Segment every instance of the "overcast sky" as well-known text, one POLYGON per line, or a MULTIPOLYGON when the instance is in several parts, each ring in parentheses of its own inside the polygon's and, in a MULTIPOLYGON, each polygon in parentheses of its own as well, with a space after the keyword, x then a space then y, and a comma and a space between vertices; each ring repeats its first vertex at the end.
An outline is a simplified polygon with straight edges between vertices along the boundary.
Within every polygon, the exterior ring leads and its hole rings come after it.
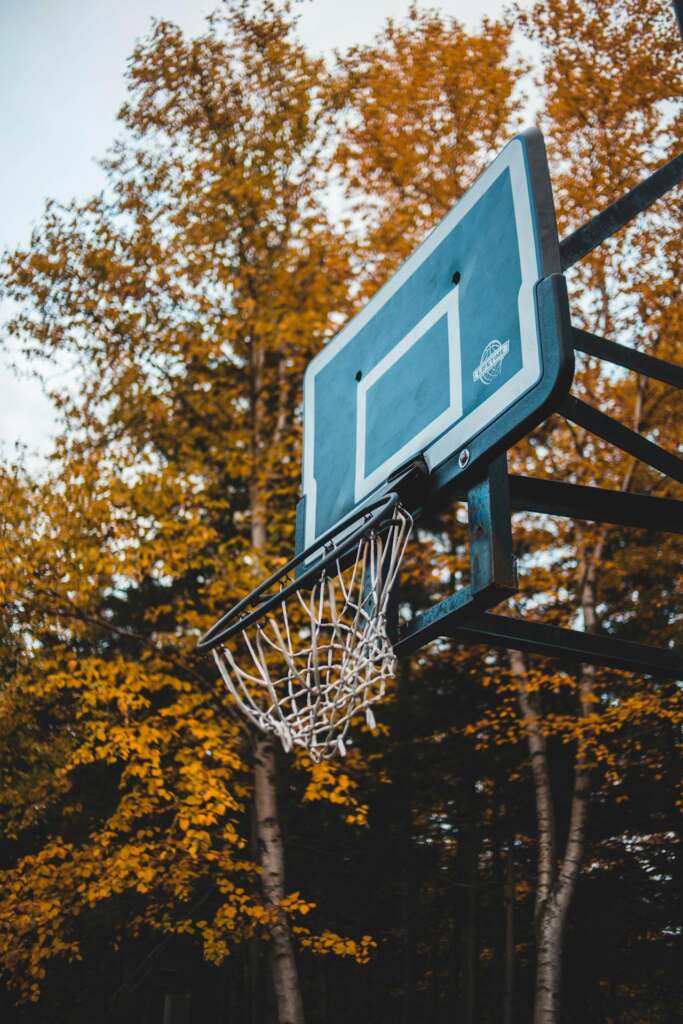
MULTIPOLYGON (((48 197, 66 201, 74 197, 83 198, 101 189, 105 179, 95 160, 103 156, 117 131, 116 113, 125 96, 124 67, 137 39, 148 31, 152 17, 165 17, 177 22, 189 35, 201 32, 205 16, 218 5, 212 0, 0 0, 0 249, 26 243, 48 197)), ((401 17, 408 10, 409 0, 301 0, 301 36, 312 49, 323 52, 370 40, 388 16, 401 17)), ((14 375, 0 355, 0 442, 12 446, 18 439, 33 449, 45 450, 54 424, 52 411, 37 382, 14 375)), ((504 0, 434 0, 429 5, 457 17, 469 27, 475 27, 484 14, 497 15, 503 10, 504 0)))

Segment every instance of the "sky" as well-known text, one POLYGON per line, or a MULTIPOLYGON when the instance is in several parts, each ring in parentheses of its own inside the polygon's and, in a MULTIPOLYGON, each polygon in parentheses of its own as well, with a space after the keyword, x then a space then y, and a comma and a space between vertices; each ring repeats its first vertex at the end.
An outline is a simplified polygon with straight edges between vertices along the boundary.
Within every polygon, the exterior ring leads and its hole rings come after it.
MULTIPOLYGON (((33 226, 39 220, 47 197, 63 201, 86 198, 104 187, 104 175, 98 163, 117 134, 116 113, 125 97, 125 65, 137 39, 148 32, 152 18, 165 17, 178 23, 187 34, 201 33, 206 15, 217 6, 216 0, 0 0, 0 251, 27 243, 33 226)), ((370 40, 388 17, 400 18, 408 10, 409 0, 300 0, 300 34, 311 50, 323 53, 370 40)), ((53 411, 38 382, 30 377, 30 368, 20 362, 19 376, 11 369, 8 358, 0 354, 0 442, 8 453, 17 441, 40 453, 46 451, 56 424, 53 411)), ((500 15, 505 0, 434 0, 429 4, 474 28, 484 15, 500 15)), ((0 319, 8 313, 0 307, 0 319)))

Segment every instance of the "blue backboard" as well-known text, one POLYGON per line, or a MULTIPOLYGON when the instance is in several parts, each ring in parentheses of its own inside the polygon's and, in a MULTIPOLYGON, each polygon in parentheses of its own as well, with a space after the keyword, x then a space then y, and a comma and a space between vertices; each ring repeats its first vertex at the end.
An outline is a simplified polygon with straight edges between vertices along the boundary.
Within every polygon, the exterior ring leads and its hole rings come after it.
POLYGON ((388 477, 411 459, 422 454, 432 474, 430 488, 440 490, 460 472, 509 445, 547 414, 549 397, 567 389, 571 378, 556 287, 540 316, 539 284, 560 271, 556 224, 543 138, 537 129, 529 129, 513 139, 387 283, 308 365, 304 381, 304 447, 302 500, 298 509, 297 548, 302 550, 387 486, 388 477), (467 460, 457 457, 467 448, 467 460))

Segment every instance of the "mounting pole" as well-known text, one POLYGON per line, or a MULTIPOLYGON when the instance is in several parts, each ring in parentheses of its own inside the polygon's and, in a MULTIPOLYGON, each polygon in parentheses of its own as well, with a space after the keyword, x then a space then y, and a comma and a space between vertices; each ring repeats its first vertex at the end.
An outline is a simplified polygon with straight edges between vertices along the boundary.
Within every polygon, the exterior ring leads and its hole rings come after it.
POLYGON ((461 587, 450 596, 418 615, 400 631, 395 650, 399 656, 405 656, 438 636, 447 636, 456 625, 510 597, 517 589, 516 565, 512 550, 511 507, 506 453, 497 457, 485 468, 484 475, 470 484, 467 494, 471 576, 469 585, 461 587))

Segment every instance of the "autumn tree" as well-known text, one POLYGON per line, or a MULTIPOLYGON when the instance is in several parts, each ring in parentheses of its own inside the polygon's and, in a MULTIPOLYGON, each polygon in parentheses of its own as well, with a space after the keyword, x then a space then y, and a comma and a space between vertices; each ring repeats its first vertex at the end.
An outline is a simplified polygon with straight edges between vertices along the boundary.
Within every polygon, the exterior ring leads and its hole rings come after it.
POLYGON ((66 703, 81 725, 59 776, 72 779, 83 763, 119 765, 118 797, 78 850, 57 835, 12 871, 7 915, 25 907, 27 933, 6 931, 6 964, 32 963, 25 982, 34 987, 43 974, 42 959, 59 952, 78 955, 77 941, 64 939, 61 917, 45 916, 46 936, 31 945, 31 921, 59 891, 72 893, 64 906, 91 904, 121 891, 151 892, 136 920, 161 931, 199 930, 208 956, 221 960, 231 935, 250 934, 257 922, 268 930, 280 1021, 299 1022, 303 1013, 287 916, 283 848, 276 802, 275 753, 268 737, 247 736, 206 681, 208 672, 192 653, 196 638, 227 605, 242 597, 291 545, 299 461, 298 388, 304 365, 326 336, 345 300, 347 256, 342 235, 331 226, 323 206, 325 153, 333 108, 322 62, 308 57, 292 35, 289 7, 268 2, 258 8, 237 2, 211 20, 207 34, 190 42, 169 22, 160 22, 132 56, 129 74, 130 97, 120 116, 126 132, 107 161, 109 192, 83 205, 50 206, 28 249, 9 256, 3 275, 4 290, 21 308, 8 328, 33 358, 73 359, 80 371, 76 387, 55 396, 66 423, 50 478, 32 500, 25 482, 24 512, 34 499, 40 515, 30 537, 28 514, 17 534, 6 534, 7 553, 22 572, 8 581, 9 599, 36 646, 31 692, 66 703), (249 793, 255 802, 256 859, 264 893, 259 900, 238 877, 257 869, 243 853, 249 793), (196 905, 207 870, 224 901, 212 918, 196 905), (193 912, 179 916, 168 905, 168 894, 193 912), (137 604, 135 626, 116 625, 137 604))
MULTIPOLYGON (((682 49, 669 3, 641 0, 614 5, 595 0, 560 0, 534 6, 519 22, 541 43, 546 107, 543 121, 549 146, 560 226, 565 231, 582 223, 681 149, 681 96, 682 49)), ((540 687, 521 654, 511 654, 511 667, 519 687, 520 708, 527 732, 537 804, 539 833, 539 873, 535 897, 538 954, 535 1022, 557 1021, 565 924, 586 850, 586 817, 601 774, 618 785, 617 754, 605 736, 641 719, 666 720, 674 713, 674 690, 651 680, 614 681, 586 665, 572 684, 578 708, 569 733, 576 745, 572 798, 566 825, 559 825, 554 806, 548 736, 558 733, 558 723, 543 715, 543 688, 557 684, 552 674, 540 687)), ((681 254, 680 206, 664 200, 650 213, 582 261, 572 276, 574 317, 599 335, 624 342, 661 358, 678 360, 681 352, 680 301, 675 282, 681 254)), ((666 577, 680 559, 680 546, 667 539, 658 553, 670 570, 650 570, 652 584, 632 576, 632 556, 644 548, 641 538, 622 539, 623 531, 576 522, 560 533, 571 554, 557 562, 545 588, 552 606, 578 607, 584 629, 632 635, 631 621, 640 616, 640 600, 647 592, 646 617, 657 607, 663 612, 648 638, 662 644, 672 637, 674 595, 666 577)), ((674 495, 680 489, 631 457, 580 430, 559 428, 539 439, 535 451, 542 474, 615 490, 674 495)), ((598 359, 585 359, 579 366, 573 391, 665 447, 676 449, 675 392, 656 381, 608 372, 598 359)), ((653 537, 645 540, 645 550, 652 550, 653 537)))
MULTIPOLYGON (((365 291, 373 291, 463 194, 519 124, 520 102, 515 88, 524 65, 512 49, 512 29, 502 23, 485 21, 480 32, 470 35, 456 20, 412 6, 404 22, 389 22, 372 44, 350 49, 340 63, 340 90, 347 98, 347 122, 336 156, 347 184, 349 201, 359 222, 365 291)), ((392 925, 400 930, 402 975, 401 1020, 414 1020, 421 988, 429 994, 424 1010, 437 1020, 444 997, 465 1022, 480 1019, 477 882, 484 835, 478 820, 480 768, 473 744, 463 733, 463 725, 476 719, 475 707, 484 710, 469 682, 481 676, 481 656, 443 643, 412 658, 402 671, 381 763, 392 784, 387 838, 400 855, 401 871, 397 897, 399 912, 377 926, 377 936, 392 925), (434 906, 430 932, 422 939, 433 956, 422 981, 419 954, 420 908, 434 906), (433 883, 420 883, 425 848, 440 852, 433 883), (442 891, 437 877, 447 864, 451 883, 442 891), (458 920, 454 922, 447 907, 457 907, 458 920), (458 698, 464 692, 469 714, 458 698)), ((418 608, 445 596, 467 578, 466 527, 451 506, 421 525, 402 572, 402 601, 418 608)))
MULTIPOLYGON (((574 227, 622 193, 680 147, 680 49, 669 4, 640 2, 622 4, 568 2, 539 4, 517 19, 541 44, 546 105, 543 123, 549 142, 561 229, 574 227)), ((546 665, 534 666, 518 652, 510 652, 510 677, 504 664, 498 665, 499 700, 481 722, 467 726, 483 742, 493 734, 496 744, 527 736, 537 804, 539 871, 536 889, 537 967, 535 1021, 557 1020, 565 923, 585 853, 588 806, 602 783, 615 784, 617 753, 606 737, 645 720, 668 727, 674 713, 675 692, 669 687, 583 669, 579 677, 546 665), (551 760, 557 739, 574 747, 573 795, 559 820, 551 760), (598 714, 602 702, 615 704, 610 714, 598 714)), ((382 47, 352 50, 347 63, 355 114, 339 153, 354 188, 372 192, 366 206, 367 239, 380 275, 392 266, 393 253, 404 255, 414 244, 413 229, 422 234, 458 195, 452 125, 442 106, 444 96, 473 97, 467 168, 476 169, 476 155, 486 141, 476 128, 509 124, 510 94, 501 81, 501 54, 488 75, 501 102, 497 116, 477 110, 480 91, 457 88, 457 73, 438 50, 439 19, 412 12, 410 31, 390 25, 382 47), (435 60, 414 58, 421 32, 430 36, 435 60), (388 87, 385 80, 393 59, 398 66, 388 87), (439 78, 447 66, 448 84, 439 78)), ((602 628, 627 636, 639 619, 639 637, 665 642, 673 637, 671 577, 679 549, 671 540, 657 553, 663 567, 633 585, 633 570, 653 541, 624 540, 622 531, 577 522, 561 528, 529 518, 519 542, 526 592, 514 610, 571 626, 577 613, 588 632, 602 628), (641 595, 647 591, 644 613, 657 634, 647 633, 637 600, 624 610, 630 585, 641 595)), ((582 263, 574 293, 575 315, 593 330, 669 359, 681 353, 675 268, 680 260, 680 217, 662 203, 654 213, 582 263)), ((627 490, 666 494, 674 491, 655 474, 595 439, 553 421, 512 453, 511 470, 627 490)), ((597 360, 588 360, 577 375, 577 392, 670 448, 676 447, 676 418, 672 416, 674 393, 655 382, 637 382, 604 371, 597 360)), ((462 565, 449 556, 449 543, 439 534, 435 557, 441 579, 448 568, 462 577, 462 565)), ((501 28, 484 61, 506 37, 501 28)))
MULTIPOLYGON (((674 1001, 655 994, 666 967, 638 980, 638 1011, 627 975, 606 975, 576 948, 590 936, 590 902, 627 938, 629 971, 647 948, 666 952, 672 928, 669 852, 674 796, 675 691, 668 683, 439 641, 404 663, 375 733, 360 727, 344 763, 310 766, 305 758, 279 759, 270 741, 248 731, 194 647, 199 634, 291 553, 300 461, 300 381, 307 361, 451 206, 519 125, 521 63, 512 25, 487 20, 471 34, 453 19, 412 6, 404 22, 390 21, 373 42, 342 54, 333 72, 307 54, 296 38, 291 7, 229 3, 197 40, 161 20, 132 56, 120 138, 107 160, 108 191, 84 204, 49 205, 27 249, 7 255, 0 280, 19 310, 7 327, 33 359, 73 367, 51 387, 65 426, 43 479, 8 463, 0 475, 4 684, 0 696, 0 803, 3 815, 0 959, 7 974, 34 999, 64 959, 104 965, 99 1000, 126 1011, 170 949, 227 965, 231 991, 212 1007, 255 1023, 303 1019, 300 977, 319 1021, 502 1020, 557 1020, 561 966, 593 978, 590 994, 569 983, 561 1000, 568 1011, 600 1019, 666 1020, 674 1001), (267 939, 277 1008, 270 1012, 260 964, 260 938, 267 939), (334 223, 326 201, 330 183, 342 193, 345 222, 334 223), (609 904, 621 887, 637 909, 609 904), (318 956, 295 962, 293 944, 318 956)), ((681 146, 677 45, 668 6, 653 0, 547 0, 516 19, 541 47, 543 115, 562 233, 578 225, 681 146)), ((678 640, 673 577, 681 554, 675 540, 525 515, 514 524, 523 588, 510 612, 656 642, 678 640)), ((585 327, 672 360, 680 352, 680 219, 672 205, 662 205, 573 270, 572 314, 585 327)), ((511 471, 660 494, 675 494, 657 474, 553 418, 510 454, 511 471)), ((465 516, 454 504, 421 521, 402 576, 402 608, 422 608, 467 581, 465 516)), ((578 366, 577 392, 673 450, 677 441, 674 397, 664 386, 610 373, 588 358, 578 366)), ((67 987, 58 1012, 73 1013, 67 987)))
MULTIPOLYGON (((244 3, 213 19, 208 35, 189 42, 171 24, 160 22, 130 60, 130 99, 120 115, 127 132, 108 159, 109 192, 83 205, 50 205, 29 249, 7 259, 3 287, 22 309, 8 328, 33 359, 74 359, 79 372, 76 387, 53 394, 66 424, 49 478, 38 487, 19 471, 7 474, 5 497, 13 512, 4 539, 7 605, 35 647, 15 685, 31 692, 58 726, 75 719, 55 773, 44 774, 54 815, 76 815, 85 766, 114 765, 119 776, 109 805, 87 808, 95 823, 78 842, 67 841, 60 823, 36 856, 20 859, 7 880, 5 962, 35 996, 49 958, 81 955, 73 924, 90 907, 125 893, 136 894, 135 927, 201 934, 208 956, 220 960, 231 937, 248 936, 257 922, 269 927, 281 1019, 299 1020, 302 1014, 288 928, 282 910, 284 895, 282 845, 275 802, 274 753, 270 740, 253 736, 253 752, 191 661, 191 642, 225 605, 246 593, 280 553, 289 553, 299 460, 298 389, 303 368, 348 304, 348 254, 343 234, 331 228, 322 203, 333 113, 346 98, 292 38, 288 7, 268 3, 256 14, 244 3), (264 900, 253 902, 253 859, 233 857, 244 845, 249 761, 254 764, 254 792, 264 900), (207 913, 214 900, 213 885, 226 899, 207 913), (55 918, 51 909, 62 900, 66 908, 55 918)), ((306 797, 352 804, 348 785, 315 769, 306 797)), ((435 38, 455 66, 445 27, 432 18, 414 49, 418 70, 435 38)), ((459 57, 467 56, 468 37, 458 28, 459 57)), ((460 109, 453 95, 446 105, 452 119, 460 109)), ((485 40, 472 40, 471 51, 486 50, 485 40)), ((497 59, 508 37, 498 31, 497 59)))
POLYGON ((334 156, 344 176, 346 198, 361 228, 363 278, 366 290, 376 288, 469 187, 519 124, 520 98, 515 87, 525 66, 512 50, 512 29, 501 22, 484 19, 479 31, 470 33, 454 18, 412 5, 401 23, 390 19, 371 45, 352 47, 339 60, 339 95, 345 99, 346 123, 334 156))

